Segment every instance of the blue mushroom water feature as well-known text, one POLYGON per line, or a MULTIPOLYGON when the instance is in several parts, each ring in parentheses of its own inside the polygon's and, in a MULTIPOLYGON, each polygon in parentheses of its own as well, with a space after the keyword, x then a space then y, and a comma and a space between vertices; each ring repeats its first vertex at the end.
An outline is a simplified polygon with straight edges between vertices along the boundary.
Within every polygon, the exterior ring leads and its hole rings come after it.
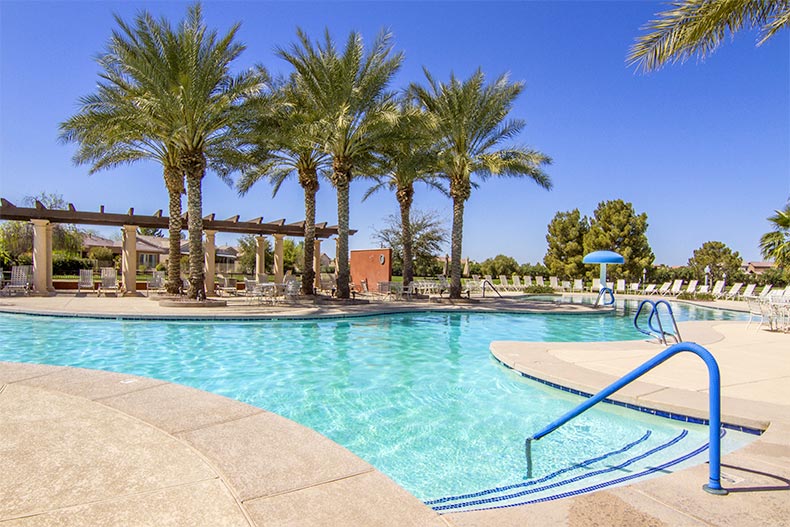
MULTIPOLYGON (((625 260, 623 256, 612 251, 600 250, 602 251, 595 251, 584 256, 583 259, 583 263, 588 264, 600 264, 600 276, 601 290, 598 298, 596 301, 596 306, 598 305, 607 283, 606 276, 606 268, 607 264, 623 264, 625 260)), ((614 296, 611 290, 607 290, 611 295, 612 304, 614 302, 614 296)))

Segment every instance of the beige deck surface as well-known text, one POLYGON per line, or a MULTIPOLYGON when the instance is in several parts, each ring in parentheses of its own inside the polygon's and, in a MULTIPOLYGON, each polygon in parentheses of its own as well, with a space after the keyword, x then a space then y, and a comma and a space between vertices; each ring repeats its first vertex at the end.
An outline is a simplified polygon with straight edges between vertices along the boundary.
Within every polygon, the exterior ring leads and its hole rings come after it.
MULTIPOLYGON (((127 375, 52 366, 0 363, 0 460, 4 469, 0 484, 0 525, 191 525, 396 526, 419 525, 453 526, 564 525, 790 525, 790 335, 745 328, 745 324, 716 322, 681 325, 685 340, 697 340, 716 356, 722 371, 724 420, 771 427, 755 443, 724 458, 723 484, 733 492, 727 497, 714 497, 699 490, 708 477, 706 465, 636 484, 563 500, 515 508, 439 516, 359 458, 315 432, 269 412, 195 389, 127 375)), ((233 298, 230 307, 213 310, 165 308, 146 298, 88 298, 62 295, 49 298, 1 298, 0 310, 61 313, 174 316, 318 315, 337 316, 424 308, 497 310, 513 306, 489 300, 475 305, 390 302, 365 305, 258 307, 233 298)), ((493 343, 492 350, 501 361, 538 377, 588 391, 596 391, 661 349, 652 343, 632 342, 600 344, 493 343)), ((689 414, 706 411, 706 382, 695 357, 678 357, 624 392, 623 398, 649 406, 680 409, 689 414)))

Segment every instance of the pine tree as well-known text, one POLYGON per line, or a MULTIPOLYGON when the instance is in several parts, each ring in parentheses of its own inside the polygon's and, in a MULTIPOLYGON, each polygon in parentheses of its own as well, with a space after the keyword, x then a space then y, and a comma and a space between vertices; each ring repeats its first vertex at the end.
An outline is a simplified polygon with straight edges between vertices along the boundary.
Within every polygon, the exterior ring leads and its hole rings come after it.
POLYGON ((549 224, 546 238, 548 245, 547 252, 544 258, 544 263, 552 276, 556 276, 562 279, 573 279, 582 276, 585 270, 582 261, 584 253, 584 236, 589 230, 589 221, 586 217, 582 217, 578 209, 566 212, 558 212, 549 224))

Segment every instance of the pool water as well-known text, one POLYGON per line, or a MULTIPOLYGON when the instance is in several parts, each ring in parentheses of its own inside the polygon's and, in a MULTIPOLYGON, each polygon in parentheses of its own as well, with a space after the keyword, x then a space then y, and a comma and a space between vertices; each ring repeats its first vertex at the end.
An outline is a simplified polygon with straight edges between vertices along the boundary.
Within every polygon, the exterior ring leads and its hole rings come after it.
MULTIPOLYGON (((525 481, 524 438, 580 402, 579 398, 526 379, 495 362, 488 349, 492 340, 552 341, 637 340, 642 336, 633 329, 630 313, 635 305, 620 303, 619 314, 561 315, 421 312, 340 319, 285 321, 147 321, 0 315, 0 360, 75 366, 140 375, 188 385, 268 409, 314 429, 351 450, 421 499, 429 500, 525 481)), ((648 434, 638 447, 646 450, 672 441, 681 430, 675 422, 607 405, 599 405, 540 442, 534 476, 539 477, 623 447, 648 434)), ((677 319, 739 319, 741 314, 675 305, 677 319)), ((681 423, 688 433, 681 445, 705 445, 708 428, 681 423)), ((725 439, 723 449, 735 448, 747 440, 732 432, 725 439)), ((665 453, 676 456, 681 452, 670 444, 665 453)))

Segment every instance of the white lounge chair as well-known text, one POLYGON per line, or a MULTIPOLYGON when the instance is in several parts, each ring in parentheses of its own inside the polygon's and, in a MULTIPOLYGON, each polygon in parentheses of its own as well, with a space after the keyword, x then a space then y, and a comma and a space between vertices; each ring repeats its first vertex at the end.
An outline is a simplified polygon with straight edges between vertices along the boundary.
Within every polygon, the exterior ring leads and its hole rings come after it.
POLYGON ((683 282, 683 280, 681 279, 676 279, 673 284, 669 292, 671 295, 675 296, 680 295, 683 282))
POLYGON ((722 293, 725 284, 724 280, 717 280, 713 286, 711 290, 711 293, 713 296, 718 298, 722 293))
POLYGON ((626 292, 626 281, 623 279, 618 279, 616 283, 616 287, 615 291, 618 293, 625 294, 626 292))
POLYGON ((755 288, 756 288, 756 284, 752 283, 751 284, 747 284, 747 285, 743 292, 739 294, 739 298, 744 298, 753 296, 755 288))
POLYGON ((672 282, 667 282, 663 283, 659 289, 658 288, 657 294, 662 296, 668 294, 669 291, 672 284, 672 282))
POLYGON ((524 287, 519 276, 519 275, 514 274, 512 277, 512 286, 515 291, 523 292, 524 288, 524 287))
POLYGON ((695 293, 698 282, 699 281, 695 279, 690 281, 685 291, 683 291, 687 294, 693 294, 695 293))
POLYGON ((511 291, 512 287, 509 283, 506 275, 502 274, 499 277, 501 289, 503 291, 511 291))
POLYGON ((543 276, 536 276, 535 278, 535 282, 537 286, 544 286, 544 280, 543 276))
POLYGON ((93 292, 95 289, 92 269, 80 269, 79 274, 79 278, 77 286, 78 289, 78 293, 81 293, 83 289, 85 289, 90 292, 93 292))
POLYGON ((601 285, 600 278, 594 278, 591 283, 590 292, 599 292, 602 286, 601 285))
POLYGON ((532 277, 528 275, 524 275, 524 281, 523 283, 525 288, 531 287, 533 285, 532 281, 532 277))
POLYGON ((17 293, 28 294, 30 290, 29 266, 12 266, 11 276, 10 280, 3 289, 4 294, 13 294, 17 293))
POLYGON ((636 282, 638 283, 630 283, 629 286, 629 294, 637 294, 639 293, 640 283, 636 282))
POLYGON ((573 284, 571 291, 574 292, 582 292, 584 288, 582 279, 574 279, 573 284))
POLYGON ((558 277, 554 276, 550 276, 549 279, 549 284, 555 291, 560 289, 559 280, 558 282, 558 277))
POLYGON ((165 275, 164 271, 154 271, 151 279, 147 281, 147 293, 150 297, 151 292, 160 292, 164 291, 165 287, 165 275))
POLYGON ((717 298, 734 299, 742 287, 744 283, 737 282, 732 286, 728 292, 724 293, 720 293, 717 298))
POLYGON ((105 267, 101 269, 101 284, 99 290, 99 295, 104 293, 106 297, 108 290, 117 294, 119 289, 116 270, 114 267, 105 267))
POLYGON ((709 286, 707 285, 701 285, 696 292, 698 294, 708 294, 709 292, 709 286))
POLYGON ((571 290, 571 283, 572 282, 563 280, 562 282, 561 280, 561 288, 563 292, 566 292, 571 290))
POLYGON ((762 289, 758 295, 760 298, 764 298, 768 296, 772 288, 772 284, 766 284, 762 289))
POLYGON ((644 294, 647 295, 653 295, 657 293, 656 286, 658 285, 654 284, 649 284, 645 287, 644 294))

